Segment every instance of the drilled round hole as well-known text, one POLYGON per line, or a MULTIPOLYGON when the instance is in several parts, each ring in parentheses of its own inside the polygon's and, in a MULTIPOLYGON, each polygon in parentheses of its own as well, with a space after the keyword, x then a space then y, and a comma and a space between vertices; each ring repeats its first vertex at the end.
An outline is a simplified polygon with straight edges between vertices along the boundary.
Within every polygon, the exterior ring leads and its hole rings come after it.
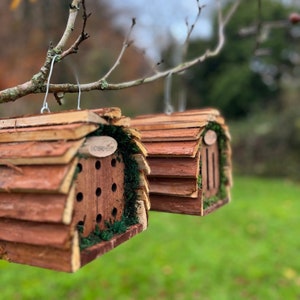
POLYGON ((113 183, 111 188, 114 193, 117 189, 117 184, 115 183, 113 183))
POLYGON ((80 202, 83 200, 83 194, 84 193, 81 192, 77 193, 76 198, 77 201, 80 202))
POLYGON ((116 167, 117 160, 114 158, 111 160, 111 165, 112 167, 116 167))
POLYGON ((101 167, 101 163, 98 159, 95 163, 95 167, 98 171, 101 167))
POLYGON ((117 212, 118 212, 117 208, 113 207, 115 208, 113 208, 111 213, 113 217, 116 217, 117 216, 117 212))
POLYGON ((101 194, 102 192, 102 191, 100 187, 97 188, 95 193, 98 198, 101 194))
POLYGON ((96 217, 96 222, 99 223, 100 223, 102 219, 102 215, 100 214, 99 213, 96 217))
POLYGON ((83 168, 81 163, 78 163, 77 165, 77 169, 78 173, 82 172, 82 170, 83 168))

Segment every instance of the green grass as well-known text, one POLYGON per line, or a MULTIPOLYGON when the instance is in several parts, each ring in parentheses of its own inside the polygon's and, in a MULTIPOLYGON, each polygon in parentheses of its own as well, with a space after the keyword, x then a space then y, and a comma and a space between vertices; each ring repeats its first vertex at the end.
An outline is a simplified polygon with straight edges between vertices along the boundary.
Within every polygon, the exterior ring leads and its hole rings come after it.
POLYGON ((299 232, 300 186, 284 180, 275 180, 255 178, 235 178, 235 186, 233 190, 233 201, 216 212, 203 218, 150 212, 150 227, 144 232, 73 274, 67 274, 4 262, 0 261, 0 299, 113 299, 149 299, 206 299, 210 300, 261 299, 265 300, 288 299, 300 299, 300 261, 299 257, 300 243, 299 232))

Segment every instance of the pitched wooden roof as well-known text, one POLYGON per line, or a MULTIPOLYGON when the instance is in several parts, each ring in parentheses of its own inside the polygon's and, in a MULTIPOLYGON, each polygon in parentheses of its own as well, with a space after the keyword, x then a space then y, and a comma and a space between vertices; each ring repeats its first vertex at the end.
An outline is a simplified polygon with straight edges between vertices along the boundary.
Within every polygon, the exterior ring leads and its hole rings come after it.
MULTIPOLYGON (((72 220, 74 213, 75 186, 76 168, 79 160, 78 153, 88 135, 103 125, 123 126, 126 131, 139 146, 139 137, 136 131, 127 127, 129 122, 128 118, 123 117, 119 108, 102 108, 104 109, 74 111, 36 115, 0 120, 0 257, 16 262, 70 272, 76 271, 82 264, 79 248, 79 240, 76 225, 72 220)), ((141 174, 141 191, 136 191, 140 194, 145 191, 139 198, 147 209, 150 205, 147 192, 148 188, 146 178, 142 179, 144 171, 141 174)), ((141 149, 140 154, 135 155, 141 170, 149 170, 144 157, 145 149, 141 149)), ((133 228, 131 233, 125 233, 123 240, 143 230, 147 220, 143 220, 144 224, 138 224, 133 228)), ((122 242, 114 240, 102 250, 102 254, 122 242)), ((91 261, 91 254, 85 254, 84 263, 91 261)), ((98 249, 94 250, 93 259, 99 255, 98 249)))
POLYGON ((156 210, 180 212, 185 212, 189 214, 203 214, 202 204, 201 189, 199 188, 200 164, 205 162, 201 162, 201 149, 206 145, 203 139, 206 135, 209 124, 217 124, 222 130, 226 138, 225 149, 221 150, 226 154, 226 171, 228 178, 228 188, 231 184, 231 164, 230 135, 227 127, 223 118, 218 110, 211 108, 204 109, 190 110, 183 112, 176 112, 169 115, 165 114, 155 114, 139 116, 131 120, 131 126, 138 129, 141 135, 141 140, 148 154, 147 159, 151 169, 151 173, 148 177, 150 186, 150 196, 152 209, 156 210))

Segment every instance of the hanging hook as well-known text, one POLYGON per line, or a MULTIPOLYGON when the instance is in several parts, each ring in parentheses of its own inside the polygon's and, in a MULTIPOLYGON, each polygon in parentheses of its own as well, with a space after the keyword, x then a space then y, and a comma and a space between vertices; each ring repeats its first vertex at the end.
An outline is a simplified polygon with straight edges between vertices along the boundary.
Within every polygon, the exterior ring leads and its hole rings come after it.
POLYGON ((53 70, 53 68, 55 61, 56 57, 60 56, 56 54, 55 54, 52 59, 50 67, 50 69, 47 82, 46 91, 44 98, 43 105, 40 112, 41 113, 47 112, 50 113, 50 111, 47 100, 48 95, 49 91, 50 81, 53 70))

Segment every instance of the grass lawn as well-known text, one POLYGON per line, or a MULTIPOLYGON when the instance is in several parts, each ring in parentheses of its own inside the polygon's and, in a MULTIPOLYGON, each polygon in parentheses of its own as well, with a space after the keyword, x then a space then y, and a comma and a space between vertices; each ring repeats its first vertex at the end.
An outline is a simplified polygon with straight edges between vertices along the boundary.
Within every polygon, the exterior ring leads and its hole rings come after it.
POLYGON ((218 211, 204 218, 151 212, 149 229, 73 274, 62 273, 0 261, 0 299, 113 299, 185 299, 231 300, 258 299, 266 300, 287 299, 300 299, 300 240, 299 236, 300 186, 284 180, 242 177, 235 179, 235 185, 232 192, 232 202, 218 211))

